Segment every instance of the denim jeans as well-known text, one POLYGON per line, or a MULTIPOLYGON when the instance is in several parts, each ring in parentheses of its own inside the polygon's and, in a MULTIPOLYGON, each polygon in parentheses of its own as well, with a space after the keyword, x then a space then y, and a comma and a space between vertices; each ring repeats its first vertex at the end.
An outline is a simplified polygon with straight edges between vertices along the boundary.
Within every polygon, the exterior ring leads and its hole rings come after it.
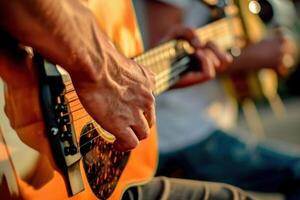
POLYGON ((246 143, 247 138, 240 138, 218 130, 211 134, 207 139, 178 151, 160 155, 160 164, 158 168, 158 175, 200 180, 214 181, 228 183, 239 187, 245 190, 249 190, 261 192, 279 192, 285 194, 288 199, 300 199, 300 156, 285 153, 278 150, 265 144, 257 144, 255 145, 246 143))

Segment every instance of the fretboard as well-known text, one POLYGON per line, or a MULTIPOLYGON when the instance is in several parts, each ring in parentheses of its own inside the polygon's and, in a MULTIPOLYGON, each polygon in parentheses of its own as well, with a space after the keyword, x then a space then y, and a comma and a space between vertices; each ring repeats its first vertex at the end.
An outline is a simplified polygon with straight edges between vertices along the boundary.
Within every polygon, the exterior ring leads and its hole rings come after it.
MULTIPOLYGON (((134 62, 135 61, 139 64, 149 68, 156 76, 156 83, 154 91, 154 95, 158 95, 173 86, 183 73, 187 72, 189 69, 189 56, 193 50, 188 43, 182 40, 174 40, 169 42, 168 42, 146 52, 145 53, 134 58, 134 62)), ((204 43, 208 41, 212 41, 222 49, 227 50, 233 47, 238 46, 242 46, 240 43, 243 37, 243 33, 240 22, 239 18, 230 17, 232 18, 225 18, 214 22, 196 30, 196 32, 201 42, 204 43)))

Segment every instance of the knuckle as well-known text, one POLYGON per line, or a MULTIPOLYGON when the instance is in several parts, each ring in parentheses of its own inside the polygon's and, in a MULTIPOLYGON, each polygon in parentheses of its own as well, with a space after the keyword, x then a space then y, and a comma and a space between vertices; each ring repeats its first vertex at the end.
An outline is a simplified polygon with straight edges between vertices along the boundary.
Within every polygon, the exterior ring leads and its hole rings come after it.
POLYGON ((111 126, 115 127, 114 128, 113 130, 114 132, 112 133, 116 133, 114 135, 119 138, 124 138, 120 136, 124 135, 122 134, 128 135, 129 139, 127 140, 132 140, 132 139, 127 130, 129 126, 129 124, 133 121, 132 117, 131 119, 127 119, 126 121, 122 119, 120 120, 111 121, 111 126))
POLYGON ((128 151, 133 149, 137 147, 139 143, 139 140, 136 138, 132 136, 133 137, 129 137, 125 140, 122 140, 118 139, 116 143, 117 145, 116 144, 117 149, 124 151, 128 151))
POLYGON ((142 119, 139 119, 139 121, 137 121, 136 125, 132 126, 131 127, 138 139, 141 140, 145 139, 149 136, 150 132, 150 129, 147 118, 146 120, 142 119))
POLYGON ((153 95, 151 94, 149 94, 146 99, 145 102, 145 106, 147 109, 152 108, 152 107, 155 103, 155 99, 153 95))
POLYGON ((150 134, 150 132, 149 128, 145 128, 143 132, 141 134, 139 139, 142 140, 148 138, 150 134))
POLYGON ((148 124, 149 122, 149 126, 150 128, 154 125, 155 121, 155 116, 153 115, 151 116, 150 117, 148 124))
POLYGON ((146 133, 141 134, 139 138, 140 140, 144 140, 144 139, 148 138, 148 136, 149 134, 145 132, 146 133))
POLYGON ((213 42, 212 41, 208 41, 207 44, 207 46, 213 49, 219 49, 217 45, 213 42))
POLYGON ((192 39, 196 37, 196 34, 193 28, 184 26, 180 26, 182 27, 179 27, 176 35, 178 36, 175 38, 179 39, 183 39, 189 41, 190 43, 192 39))
POLYGON ((152 106, 155 102, 155 98, 151 93, 149 96, 149 101, 151 104, 152 106))
POLYGON ((155 115, 153 110, 151 110, 147 112, 144 112, 144 116, 145 116, 148 123, 148 127, 151 128, 153 125, 155 121, 155 115))
POLYGON ((137 147, 139 143, 139 141, 137 140, 133 140, 135 139, 128 141, 125 146, 126 149, 131 150, 137 147))

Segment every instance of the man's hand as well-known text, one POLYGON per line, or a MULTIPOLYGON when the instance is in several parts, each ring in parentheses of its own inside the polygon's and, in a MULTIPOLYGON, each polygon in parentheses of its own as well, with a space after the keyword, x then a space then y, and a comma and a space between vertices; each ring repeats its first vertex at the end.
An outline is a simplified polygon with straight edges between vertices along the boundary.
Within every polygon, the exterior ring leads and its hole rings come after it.
POLYGON ((202 44, 198 38, 194 30, 190 28, 186 27, 177 27, 170 32, 165 38, 164 40, 177 39, 182 39, 187 41, 194 49, 194 54, 192 55, 198 63, 199 67, 199 71, 190 72, 182 77, 174 87, 184 87, 189 86, 195 84, 204 82, 214 78, 217 72, 224 71, 232 59, 230 55, 225 52, 220 50, 213 42, 209 42, 202 44))
POLYGON ((116 149, 123 151, 131 150, 137 146, 140 140, 147 138, 150 132, 151 127, 155 121, 154 98, 152 94, 152 90, 154 86, 154 77, 152 73, 128 59, 119 54, 115 49, 108 53, 106 53, 106 64, 103 68, 103 70, 96 81, 78 81, 74 80, 74 84, 79 97, 86 110, 104 129, 112 134, 116 137, 115 145, 116 149))

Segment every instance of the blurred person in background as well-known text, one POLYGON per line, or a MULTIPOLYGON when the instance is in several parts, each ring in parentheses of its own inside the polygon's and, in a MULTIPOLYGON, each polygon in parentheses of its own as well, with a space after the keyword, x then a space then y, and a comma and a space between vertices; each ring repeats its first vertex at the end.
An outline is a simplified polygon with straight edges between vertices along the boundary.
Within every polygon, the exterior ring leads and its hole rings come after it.
MULTIPOLYGON (((226 182, 249 190, 265 192, 282 192, 290 199, 300 199, 300 155, 295 155, 284 152, 267 143, 253 143, 253 139, 245 135, 235 134, 231 131, 236 125, 237 106, 225 92, 221 84, 217 79, 202 85, 198 85, 182 90, 170 91, 157 98, 157 113, 160 148, 160 156, 159 175, 175 176, 194 179, 226 182)), ((147 0, 146 5, 148 38, 150 46, 156 45, 164 34, 169 31, 175 26, 187 25, 197 27, 206 24, 210 19, 210 10, 197 0, 147 0)), ((270 66, 275 70, 282 65, 282 57, 286 54, 292 54, 296 60, 297 49, 294 44, 298 44, 297 35, 289 29, 297 23, 280 15, 275 18, 290 23, 285 27, 287 34, 279 35, 270 33, 265 39, 244 49, 239 57, 235 58, 233 63, 225 73, 240 71, 251 71, 270 66)), ((278 4, 287 9, 288 15, 294 12, 290 2, 275 0, 278 4)))

